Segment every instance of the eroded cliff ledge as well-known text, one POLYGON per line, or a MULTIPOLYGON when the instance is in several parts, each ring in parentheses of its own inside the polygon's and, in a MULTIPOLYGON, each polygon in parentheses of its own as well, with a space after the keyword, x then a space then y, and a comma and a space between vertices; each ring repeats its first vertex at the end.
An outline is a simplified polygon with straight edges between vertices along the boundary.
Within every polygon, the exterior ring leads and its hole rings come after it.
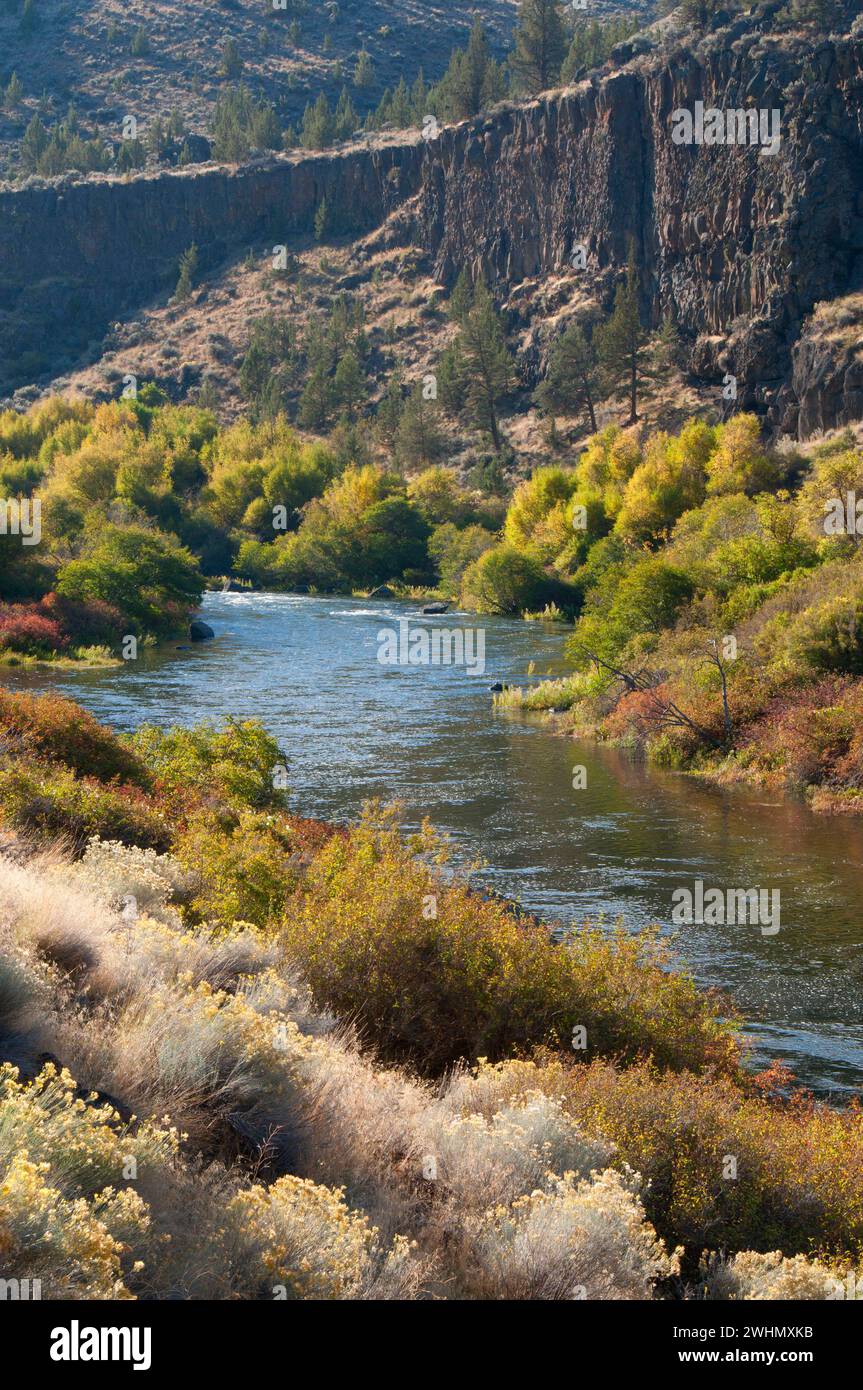
POLYGON ((816 304, 863 290, 863 39, 841 38, 819 43, 760 34, 743 20, 692 50, 642 58, 601 79, 449 129, 427 144, 416 133, 316 157, 276 157, 234 170, 210 169, 120 181, 107 179, 0 191, 0 373, 6 389, 27 379, 29 354, 48 359, 45 367, 166 286, 184 249, 195 241, 205 267, 254 243, 279 242, 309 231, 324 196, 346 230, 367 231, 402 205, 401 234, 425 247, 441 279, 450 283, 464 264, 480 267, 491 280, 512 282, 562 269, 577 241, 588 247, 588 276, 624 263, 631 242, 643 273, 645 314, 656 325, 670 308, 690 349, 692 371, 717 385, 726 370, 738 376, 739 403, 764 410, 773 428, 795 434, 863 415, 858 383, 840 379, 857 358, 845 341, 843 363, 826 372, 834 405, 825 419, 811 399, 818 383, 802 378, 799 352, 793 372, 792 353, 816 304), (672 112, 698 103, 726 110, 757 108, 780 112, 781 142, 774 154, 752 146, 677 145, 671 140, 672 112))

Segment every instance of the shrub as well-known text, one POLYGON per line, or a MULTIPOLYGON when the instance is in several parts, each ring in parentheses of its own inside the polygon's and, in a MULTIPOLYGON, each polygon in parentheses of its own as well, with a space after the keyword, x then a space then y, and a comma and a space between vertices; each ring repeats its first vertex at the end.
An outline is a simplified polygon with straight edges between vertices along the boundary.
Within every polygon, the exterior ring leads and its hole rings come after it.
MULTIPOLYGON (((663 1074, 649 1063, 622 1070, 598 1060, 587 1066, 557 1070, 557 1083, 566 1098, 566 1109, 586 1132, 600 1134, 616 1145, 618 1159, 638 1171, 646 1182, 645 1201, 648 1216, 660 1234, 671 1243, 684 1245, 696 1259, 702 1248, 770 1251, 779 1247, 787 1254, 806 1253, 815 1248, 839 1254, 863 1250, 863 1115, 859 1110, 837 1111, 799 1099, 791 1104, 742 1091, 731 1080, 690 1074, 663 1074), (736 1160, 736 1179, 726 1177, 728 1155, 736 1160)), ((539 1077, 519 1077, 520 1084, 554 1089, 554 1077, 545 1072, 539 1077)))
POLYGON ((26 655, 41 657, 48 656, 68 648, 69 640, 58 622, 41 612, 37 604, 13 604, 0 609, 0 649, 19 652, 26 655))
POLYGON ((712 1002, 685 977, 662 969, 662 954, 655 938, 616 936, 610 939, 585 927, 565 945, 554 945, 545 927, 520 925, 503 903, 487 900, 458 882, 446 886, 399 838, 389 818, 380 822, 370 814, 344 839, 333 840, 313 859, 303 891, 289 905, 282 931, 286 945, 305 975, 318 1004, 357 1019, 372 1042, 388 1057, 410 1057, 419 1067, 436 1073, 460 1058, 499 1057, 509 1050, 549 1040, 567 1047, 575 1025, 585 1025, 591 1053, 652 1054, 670 1066, 735 1066, 736 1049, 726 1025, 719 1023, 712 1002))
POLYGON ((736 1255, 731 1260, 713 1259, 706 1264, 704 1272, 704 1297, 711 1300, 733 1301, 742 1300, 833 1300, 844 1297, 843 1284, 836 1271, 801 1255, 787 1258, 779 1250, 767 1253, 747 1252, 736 1255))
POLYGON ((235 921, 246 921, 263 927, 280 916, 297 879, 296 846, 290 833, 277 817, 243 811, 232 828, 226 828, 217 816, 204 812, 194 814, 175 842, 175 850, 179 864, 189 872, 189 906, 193 915, 212 922, 228 925, 235 921))
POLYGON ((191 796, 210 804, 222 802, 231 806, 259 808, 282 807, 285 802, 285 793, 275 786, 274 770, 284 766, 284 757, 275 741, 257 720, 239 721, 230 719, 220 729, 204 722, 191 729, 176 727, 163 731, 147 723, 140 726, 130 740, 133 753, 151 772, 171 799, 188 800, 191 796))
POLYGON ((507 614, 518 614, 526 610, 540 609, 547 603, 556 602, 571 610, 577 599, 576 593, 570 586, 547 576, 540 562, 532 556, 522 553, 509 544, 486 550, 465 572, 462 581, 462 602, 480 612, 507 614))
POLYGON ((607 1171, 593 1179, 579 1183, 571 1172, 556 1180, 549 1191, 535 1191, 510 1205, 490 1210, 481 1223, 475 1241, 475 1256, 483 1277, 480 1296, 502 1299, 649 1299, 655 1282, 676 1272, 677 1262, 667 1254, 647 1220, 637 1194, 637 1180, 628 1184, 615 1172, 607 1171))
POLYGON ((233 1235, 235 1267, 242 1284, 251 1296, 272 1300, 276 1289, 289 1299, 348 1300, 363 1298, 403 1298, 415 1291, 417 1280, 409 1242, 398 1236, 390 1249, 385 1249, 364 1214, 349 1210, 342 1189, 333 1189, 296 1176, 285 1176, 268 1188, 256 1185, 236 1196, 226 1211, 226 1227, 233 1235))
POLYGON ((132 788, 107 787, 90 777, 78 777, 60 766, 35 763, 29 766, 19 764, 0 770, 0 814, 6 824, 23 835, 45 844, 59 838, 67 842, 73 853, 81 854, 92 836, 165 852, 171 845, 171 828, 165 816, 140 792, 132 788))
POLYGON ((57 761, 76 772, 104 781, 116 779, 143 787, 149 786, 150 778, 144 763, 122 744, 113 732, 75 703, 55 695, 39 695, 0 689, 0 739, 6 748, 16 752, 57 761))

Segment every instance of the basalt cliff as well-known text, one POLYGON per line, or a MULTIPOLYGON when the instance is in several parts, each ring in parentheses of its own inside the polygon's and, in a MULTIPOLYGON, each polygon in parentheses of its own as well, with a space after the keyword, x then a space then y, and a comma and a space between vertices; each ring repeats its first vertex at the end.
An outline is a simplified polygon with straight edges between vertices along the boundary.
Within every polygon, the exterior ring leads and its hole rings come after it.
POLYGON ((574 245, 585 247, 585 274, 606 303, 631 246, 641 269, 644 320, 656 326, 670 312, 685 343, 691 374, 718 391, 726 373, 736 377, 739 404, 760 410, 774 431, 801 437, 863 418, 863 371, 858 294, 863 288, 863 37, 835 37, 819 42, 764 33, 744 18, 690 48, 619 54, 617 68, 526 104, 509 105, 425 139, 419 132, 387 136, 317 156, 275 156, 237 168, 205 167, 153 176, 53 181, 0 190, 0 391, 67 365, 115 320, 170 287, 180 254, 195 242, 205 271, 254 246, 278 245, 309 234, 324 199, 334 233, 359 235, 381 225, 387 237, 422 247, 441 282, 451 283, 465 264, 474 266, 503 288, 569 271, 574 245), (779 112, 779 146, 677 143, 672 138, 674 112, 704 110, 779 112))

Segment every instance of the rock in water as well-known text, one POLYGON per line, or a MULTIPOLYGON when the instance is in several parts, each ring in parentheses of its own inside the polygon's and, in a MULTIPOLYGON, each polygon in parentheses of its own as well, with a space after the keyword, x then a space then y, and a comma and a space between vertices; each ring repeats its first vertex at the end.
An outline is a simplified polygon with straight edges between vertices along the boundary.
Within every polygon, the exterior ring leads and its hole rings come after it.
POLYGON ((433 615, 444 614, 449 610, 450 604, 446 602, 436 602, 423 606, 422 615, 433 615))
POLYGON ((190 636, 191 640, 196 642, 209 640, 215 638, 215 632, 208 624, 200 620, 194 620, 190 626, 190 636))

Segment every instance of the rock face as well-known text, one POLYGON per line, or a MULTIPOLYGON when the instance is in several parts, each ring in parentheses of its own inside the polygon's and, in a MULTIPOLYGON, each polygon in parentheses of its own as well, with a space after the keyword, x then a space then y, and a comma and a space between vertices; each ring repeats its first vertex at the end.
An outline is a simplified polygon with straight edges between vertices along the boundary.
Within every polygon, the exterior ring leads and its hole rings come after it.
POLYGON ((496 281, 517 281, 564 270, 576 242, 587 247, 587 276, 624 263, 631 243, 642 273, 646 316, 656 326, 670 309, 689 347, 694 371, 719 386, 725 371, 738 376, 738 404, 765 410, 772 425, 794 434, 812 427, 811 402, 798 420, 799 404, 791 381, 792 349, 813 306, 863 286, 863 39, 824 40, 814 51, 809 40, 762 37, 743 20, 710 51, 635 61, 616 75, 449 130, 430 148, 418 214, 418 235, 433 252, 439 276, 450 282, 467 263, 496 281), (673 111, 694 109, 696 101, 725 111, 757 107, 781 112, 778 152, 743 146, 676 145, 671 138, 673 111))
POLYGON ((824 370, 800 338, 816 304, 863 289, 863 38, 812 39, 759 33, 757 18, 743 17, 693 50, 638 56, 618 73, 445 130, 426 144, 417 132, 314 157, 276 156, 245 166, 0 190, 0 394, 44 371, 63 369, 70 354, 100 336, 108 322, 175 284, 179 255, 196 242, 204 271, 252 244, 267 246, 310 231, 323 198, 345 231, 372 229, 396 210, 386 235, 415 241, 429 253, 440 279, 451 284, 465 264, 509 285, 566 269, 575 242, 587 248, 586 277, 594 278, 607 305, 631 244, 642 273, 645 318, 656 326, 670 310, 689 350, 691 369, 719 392, 724 372, 737 377, 738 406, 762 410, 773 428, 802 437, 834 418, 860 417, 860 374, 849 362, 824 370), (675 144, 671 138, 673 112, 699 103, 728 112, 757 108, 780 113, 780 145, 774 153, 748 145, 675 144), (835 404, 821 408, 822 388, 835 404))
POLYGON ((176 285, 179 257, 194 242, 204 272, 252 245, 273 247, 312 230, 317 209, 325 199, 335 230, 359 232, 375 227, 417 187, 423 146, 418 136, 317 157, 273 156, 235 168, 210 168, 122 178, 67 179, 38 183, 20 190, 0 186, 0 395, 62 365, 63 356, 78 352, 101 337, 110 322, 176 285))

